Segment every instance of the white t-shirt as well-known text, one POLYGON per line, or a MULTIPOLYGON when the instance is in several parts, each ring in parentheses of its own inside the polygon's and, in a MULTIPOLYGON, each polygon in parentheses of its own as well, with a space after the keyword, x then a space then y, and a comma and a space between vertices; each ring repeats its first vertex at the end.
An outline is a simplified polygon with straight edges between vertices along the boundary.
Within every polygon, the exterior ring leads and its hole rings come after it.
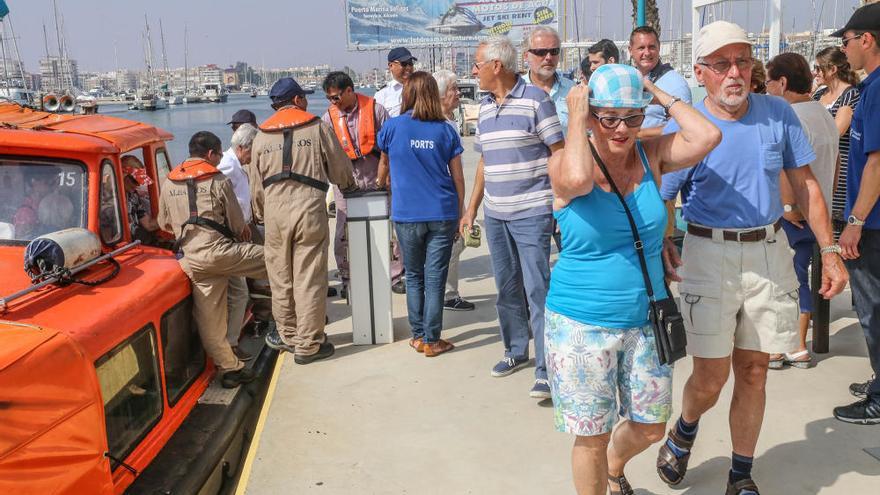
POLYGON ((819 183, 826 202, 826 207, 830 208, 834 178, 838 152, 839 133, 834 120, 824 106, 816 101, 808 101, 791 105, 799 119, 809 142, 812 146, 817 157, 815 161, 809 164, 812 171, 819 183))
POLYGON ((224 153, 220 163, 217 168, 232 182, 233 190, 244 216, 245 223, 250 223, 252 219, 251 198, 249 188, 249 180, 232 148, 228 148, 224 153))
POLYGON ((402 102, 402 94, 403 84, 392 78, 391 81, 387 83, 385 87, 380 90, 375 94, 374 99, 383 106, 387 110, 390 117, 395 117, 399 116, 402 102))

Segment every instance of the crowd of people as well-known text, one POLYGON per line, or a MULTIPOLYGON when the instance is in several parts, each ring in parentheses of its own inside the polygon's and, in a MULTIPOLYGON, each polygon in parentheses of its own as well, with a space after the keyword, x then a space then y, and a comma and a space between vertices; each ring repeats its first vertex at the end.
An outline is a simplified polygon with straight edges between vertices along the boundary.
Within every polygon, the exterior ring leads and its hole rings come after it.
MULTIPOLYGON (((820 51, 813 64, 795 53, 782 53, 757 72, 751 40, 741 26, 720 20, 704 26, 695 38, 693 76, 706 90, 706 98, 694 104, 685 79, 660 58, 659 34, 650 27, 635 28, 628 43, 633 65, 623 65, 614 43, 604 39, 589 50, 579 85, 557 71, 561 42, 557 32, 544 26, 530 31, 521 54, 507 36, 492 36, 478 43, 471 72, 483 90, 473 147, 479 156, 472 189, 465 191, 462 143, 453 114, 460 100, 455 73, 413 71, 416 60, 405 47, 390 50, 387 61, 393 80, 372 98, 357 92, 345 72, 331 72, 322 85, 331 107, 321 118, 308 112, 308 92, 290 77, 278 81, 269 93, 276 113, 258 125, 250 111, 235 115, 232 143, 225 153, 215 135, 201 131, 190 139, 190 158, 171 172, 162 188, 157 226, 176 235, 180 263, 193 283, 195 315, 205 348, 221 371, 224 386, 233 387, 255 378, 242 361, 251 358, 235 347, 248 288, 243 277, 269 280, 276 329, 266 336, 268 346, 291 353, 300 365, 328 357, 335 351, 325 334, 329 224, 325 198, 333 183, 338 214, 334 252, 344 285, 349 248, 345 240, 345 193, 388 188, 396 238, 391 274, 396 293, 405 293, 413 349, 431 358, 455 348, 442 337, 443 311, 475 308, 458 293, 458 263, 466 237, 473 236, 480 206, 491 259, 503 355, 489 373, 503 378, 528 365, 532 339, 536 374, 529 396, 553 401, 556 429, 575 435, 572 457, 573 482, 579 494, 634 494, 624 472, 628 460, 660 441, 656 472, 670 486, 683 482, 702 416, 715 406, 733 370, 733 396, 730 405, 731 464, 726 491, 728 495, 759 494, 751 470, 764 412, 768 368, 810 366, 806 342, 814 292, 829 300, 850 284, 875 374, 880 368, 880 207, 880 129, 869 117, 880 95, 873 83, 880 75, 880 4, 859 8, 838 35, 843 45, 820 51), (692 371, 686 380, 678 417, 664 436, 673 408, 671 365, 661 363, 650 316, 654 301, 670 297, 669 282, 677 282, 692 371), (680 198, 687 231, 681 252, 669 237, 675 198, 680 198), (821 264, 822 286, 809 288, 808 264, 821 264), (551 238, 558 228, 561 238, 559 259, 551 273, 551 238), (529 71, 516 72, 520 55, 529 71)), ((833 410, 838 420, 880 425, 880 379, 851 385, 859 401, 833 410)), ((148 229, 152 220, 137 216, 138 224, 148 229)))

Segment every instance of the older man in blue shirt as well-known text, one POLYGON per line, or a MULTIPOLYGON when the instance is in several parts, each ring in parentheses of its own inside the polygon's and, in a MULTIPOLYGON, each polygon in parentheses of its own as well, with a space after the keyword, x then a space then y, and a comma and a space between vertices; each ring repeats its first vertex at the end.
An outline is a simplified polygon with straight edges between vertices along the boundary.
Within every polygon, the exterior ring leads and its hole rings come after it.
POLYGON ((547 93, 554 104, 564 134, 567 130, 568 116, 568 110, 566 98, 570 90, 576 85, 574 81, 563 76, 561 72, 556 70, 560 56, 560 39, 557 32, 552 27, 540 26, 531 30, 526 41, 526 49, 523 53, 524 60, 529 67, 529 71, 524 77, 525 82, 538 87, 547 93))
MULTIPOLYGON (((688 223, 679 288, 693 370, 685 386, 681 415, 660 451, 657 463, 659 477, 672 486, 683 480, 701 416, 714 406, 733 368, 734 384, 729 416, 733 451, 726 495, 746 495, 760 492, 751 476, 752 461, 764 414, 766 376, 770 354, 795 350, 799 341, 797 287, 792 258, 780 220, 783 212, 779 186, 780 174, 785 173, 797 194, 797 202, 821 246, 823 269, 821 294, 829 299, 841 291, 847 282, 847 274, 832 235, 829 216, 820 186, 808 165, 816 157, 792 108, 782 99, 748 92, 753 64, 751 43, 742 27, 722 20, 703 27, 695 41, 694 75, 706 88, 708 97, 695 106, 723 132, 722 142, 696 166, 682 174, 663 177, 663 199, 673 198, 685 182, 683 216, 688 223)), ((665 130, 676 130, 674 121, 665 130)))

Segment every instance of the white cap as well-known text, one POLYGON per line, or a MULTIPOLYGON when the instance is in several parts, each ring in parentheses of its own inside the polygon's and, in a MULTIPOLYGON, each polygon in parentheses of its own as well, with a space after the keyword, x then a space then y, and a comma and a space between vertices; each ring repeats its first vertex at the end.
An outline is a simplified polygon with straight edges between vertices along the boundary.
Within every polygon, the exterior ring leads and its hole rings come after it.
POLYGON ((695 44, 694 55, 697 59, 707 56, 728 45, 742 43, 752 45, 745 30, 736 24, 725 21, 715 21, 701 28, 700 32, 695 44))

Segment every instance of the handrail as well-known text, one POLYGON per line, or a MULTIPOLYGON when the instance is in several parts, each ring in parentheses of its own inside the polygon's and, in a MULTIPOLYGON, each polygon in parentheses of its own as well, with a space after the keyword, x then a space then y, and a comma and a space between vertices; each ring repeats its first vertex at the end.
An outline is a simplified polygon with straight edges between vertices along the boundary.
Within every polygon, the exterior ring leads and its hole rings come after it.
MULTIPOLYGON (((141 244, 141 240, 136 240, 113 251, 100 256, 73 268, 65 275, 68 277, 83 271, 100 262, 127 251, 141 244)), ((0 313, 6 312, 8 303, 40 289, 50 284, 56 283, 61 280, 62 276, 56 276, 5 297, 0 297, 0 313)))

